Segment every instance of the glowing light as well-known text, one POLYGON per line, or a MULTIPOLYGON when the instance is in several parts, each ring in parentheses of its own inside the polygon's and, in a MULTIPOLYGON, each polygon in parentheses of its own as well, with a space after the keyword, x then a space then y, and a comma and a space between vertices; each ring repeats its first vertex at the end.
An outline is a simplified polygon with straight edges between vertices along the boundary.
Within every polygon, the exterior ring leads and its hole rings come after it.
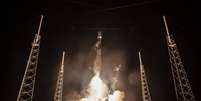
POLYGON ((89 85, 89 89, 88 87, 87 92, 90 94, 85 98, 83 98, 78 101, 124 101, 125 96, 124 92, 117 90, 114 91, 113 94, 108 94, 109 89, 108 88, 106 84, 102 81, 99 75, 99 73, 97 73, 91 80, 90 84, 89 85))
POLYGON ((99 73, 97 73, 92 79, 89 85, 89 90, 88 88, 89 96, 88 98, 94 101, 99 101, 106 96, 108 89, 106 84, 104 84, 104 83, 99 76, 99 73))

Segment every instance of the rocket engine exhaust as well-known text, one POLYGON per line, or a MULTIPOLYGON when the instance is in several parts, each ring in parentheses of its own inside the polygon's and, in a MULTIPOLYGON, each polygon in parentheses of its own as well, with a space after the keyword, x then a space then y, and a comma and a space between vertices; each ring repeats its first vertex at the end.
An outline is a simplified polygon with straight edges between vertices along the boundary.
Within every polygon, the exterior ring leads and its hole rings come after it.
POLYGON ((102 37, 102 33, 100 32, 98 32, 97 41, 95 45, 96 56, 94 62, 93 71, 95 75, 92 78, 87 88, 87 95, 86 93, 85 97, 79 99, 78 101, 124 101, 125 93, 119 90, 115 90, 110 94, 109 88, 107 84, 103 82, 103 81, 100 76, 100 73, 102 65, 102 56, 101 47, 102 37))

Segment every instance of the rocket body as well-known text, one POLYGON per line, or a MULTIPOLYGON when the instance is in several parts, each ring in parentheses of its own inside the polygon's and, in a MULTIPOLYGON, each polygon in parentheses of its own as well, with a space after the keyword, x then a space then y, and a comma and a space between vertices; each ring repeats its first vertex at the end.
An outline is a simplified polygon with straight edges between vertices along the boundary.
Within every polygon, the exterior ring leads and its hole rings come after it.
POLYGON ((102 34, 101 32, 98 32, 97 41, 95 45, 96 57, 94 63, 94 71, 95 73, 100 72, 102 64, 102 57, 101 48, 102 34))

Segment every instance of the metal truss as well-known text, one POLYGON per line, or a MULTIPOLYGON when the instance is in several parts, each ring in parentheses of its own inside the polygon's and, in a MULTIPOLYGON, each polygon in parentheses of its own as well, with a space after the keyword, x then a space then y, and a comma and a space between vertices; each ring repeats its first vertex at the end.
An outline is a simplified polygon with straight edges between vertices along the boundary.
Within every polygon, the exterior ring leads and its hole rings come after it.
POLYGON ((142 63, 141 53, 139 51, 140 68, 141 84, 142 92, 143 101, 151 101, 151 97, 150 94, 147 80, 144 68, 144 65, 142 63))
POLYGON ((41 16, 40 24, 39 27, 38 32, 35 36, 34 40, 32 44, 32 48, 29 56, 29 59, 28 59, 26 68, 23 78, 20 89, 18 94, 17 101, 32 101, 33 97, 34 89, 36 74, 38 59, 39 54, 40 42, 41 38, 39 34, 40 33, 41 23, 42 25, 43 16, 41 16))
POLYGON ((62 101, 62 97, 63 87, 63 82, 64 68, 64 62, 65 52, 63 52, 62 61, 62 62, 59 72, 57 81, 56 88, 54 96, 54 101, 62 101))
POLYGON ((166 21, 165 16, 163 16, 164 21, 167 33, 166 40, 167 38, 167 44, 168 48, 169 58, 171 66, 172 75, 173 75, 174 86, 176 94, 177 101, 196 101, 191 87, 185 70, 182 62, 181 59, 177 46, 172 34, 169 34, 169 33, 166 21))

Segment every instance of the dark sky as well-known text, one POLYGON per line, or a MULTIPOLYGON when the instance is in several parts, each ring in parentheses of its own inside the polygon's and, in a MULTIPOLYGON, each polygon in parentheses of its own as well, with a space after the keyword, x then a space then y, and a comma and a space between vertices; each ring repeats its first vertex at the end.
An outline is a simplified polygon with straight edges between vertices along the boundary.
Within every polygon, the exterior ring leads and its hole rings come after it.
MULTIPOLYGON (((198 36, 201 33, 196 8, 193 3, 175 2, 171 1, 149 0, 86 0, 57 0, 51 1, 29 0, 27 1, 16 1, 9 4, 8 15, 9 48, 8 60, 9 66, 5 70, 4 80, 6 85, 3 89, 5 92, 6 101, 15 101, 17 97, 18 92, 26 65, 26 61, 27 61, 34 35, 37 31, 40 15, 44 13, 44 21, 41 33, 42 36, 41 45, 34 97, 34 101, 49 101, 53 100, 54 91, 57 75, 57 71, 60 63, 61 53, 64 50, 71 52, 65 63, 66 65, 72 59, 76 60, 77 54, 82 53, 88 53, 96 40, 96 35, 97 31, 103 31, 103 48, 107 50, 123 50, 126 54, 126 64, 128 68, 127 73, 130 71, 135 71, 138 67, 138 51, 141 50, 143 55, 143 60, 148 78, 151 96, 153 101, 176 101, 170 67, 169 63, 165 37, 165 32, 162 15, 169 15, 167 20, 171 32, 175 37, 180 53, 197 101, 201 101, 200 97, 201 93, 201 81, 199 56, 200 54, 200 48, 198 36)), ((66 85, 66 89, 73 85, 73 84, 66 85)), ((65 90, 64 92, 69 92, 65 90)))

